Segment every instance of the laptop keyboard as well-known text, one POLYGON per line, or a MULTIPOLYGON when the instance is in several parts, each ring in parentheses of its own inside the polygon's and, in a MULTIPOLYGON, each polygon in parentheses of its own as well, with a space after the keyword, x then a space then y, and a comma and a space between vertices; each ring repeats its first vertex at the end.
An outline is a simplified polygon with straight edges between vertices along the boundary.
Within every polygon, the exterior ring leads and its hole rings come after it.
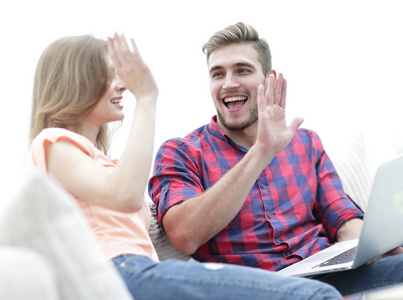
POLYGON ((317 267, 329 266, 343 263, 347 263, 353 261, 355 252, 356 251, 356 247, 354 247, 350 249, 345 251, 334 257, 316 266, 317 267))

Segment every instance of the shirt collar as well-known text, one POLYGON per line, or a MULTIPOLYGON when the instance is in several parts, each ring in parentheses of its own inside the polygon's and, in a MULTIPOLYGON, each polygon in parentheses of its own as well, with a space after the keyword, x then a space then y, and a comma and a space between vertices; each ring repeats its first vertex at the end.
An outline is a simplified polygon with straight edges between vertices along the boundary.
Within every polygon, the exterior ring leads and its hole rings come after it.
POLYGON ((246 153, 248 150, 245 148, 237 144, 220 128, 217 123, 217 115, 213 116, 209 125, 208 126, 208 132, 212 135, 218 139, 231 145, 246 153))

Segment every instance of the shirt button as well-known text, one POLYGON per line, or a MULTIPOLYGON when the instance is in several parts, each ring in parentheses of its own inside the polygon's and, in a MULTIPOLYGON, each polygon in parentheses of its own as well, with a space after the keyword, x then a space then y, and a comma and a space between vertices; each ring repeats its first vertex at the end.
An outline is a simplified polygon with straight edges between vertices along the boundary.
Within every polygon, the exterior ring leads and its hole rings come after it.
POLYGON ((264 188, 265 187, 264 183, 262 183, 260 184, 261 188, 264 188))
POLYGON ((270 219, 272 218, 272 214, 270 213, 269 212, 267 216, 269 220, 270 219))
POLYGON ((280 244, 281 243, 280 239, 276 239, 275 242, 276 244, 280 244))

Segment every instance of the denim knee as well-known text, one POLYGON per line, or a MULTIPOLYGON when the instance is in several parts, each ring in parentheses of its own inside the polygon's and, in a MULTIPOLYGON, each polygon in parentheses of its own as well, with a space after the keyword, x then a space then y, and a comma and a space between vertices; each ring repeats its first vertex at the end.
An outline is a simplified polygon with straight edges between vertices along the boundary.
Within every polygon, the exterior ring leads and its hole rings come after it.
POLYGON ((145 257, 133 255, 117 257, 113 260, 129 289, 136 300, 147 299, 215 299, 219 300, 262 299, 340 299, 341 295, 332 287, 321 282, 302 278, 288 278, 275 273, 254 268, 223 264, 207 263, 201 263, 193 260, 185 261, 170 259, 157 263, 145 257))

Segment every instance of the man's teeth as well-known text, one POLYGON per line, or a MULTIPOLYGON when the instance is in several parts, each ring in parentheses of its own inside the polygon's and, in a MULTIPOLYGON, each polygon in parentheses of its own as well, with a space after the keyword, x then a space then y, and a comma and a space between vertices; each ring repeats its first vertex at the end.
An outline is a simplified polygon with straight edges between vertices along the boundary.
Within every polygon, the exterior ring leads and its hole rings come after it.
POLYGON ((224 99, 224 101, 225 103, 237 101, 243 101, 247 100, 247 97, 243 96, 238 96, 234 97, 229 97, 224 99))
POLYGON ((119 99, 112 99, 111 102, 113 104, 118 104, 122 101, 119 99))

